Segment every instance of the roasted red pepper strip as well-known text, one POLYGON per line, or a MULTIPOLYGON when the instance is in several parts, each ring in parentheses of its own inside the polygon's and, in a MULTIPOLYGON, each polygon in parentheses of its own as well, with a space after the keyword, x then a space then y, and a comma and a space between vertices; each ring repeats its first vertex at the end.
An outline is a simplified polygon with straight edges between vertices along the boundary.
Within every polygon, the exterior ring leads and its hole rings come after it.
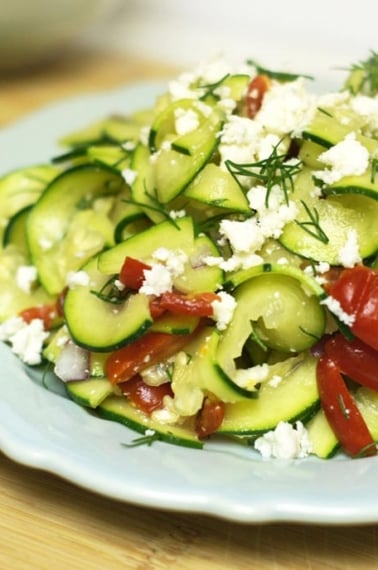
POLYGON ((145 278, 144 271, 151 269, 151 266, 137 259, 127 256, 124 261, 119 275, 119 279, 123 285, 133 290, 139 290, 142 285, 145 278))
POLYGON ((145 369, 172 356, 185 347, 187 343, 195 337, 197 330, 192 333, 185 335, 173 335, 164 333, 148 332, 134 342, 111 353, 105 364, 105 372, 110 382, 115 383, 123 382, 128 380, 145 369))
POLYGON ((325 354, 334 362, 341 373, 348 376, 359 384, 378 391, 378 352, 358 339, 348 340, 341 334, 337 334, 325 343, 325 354))
POLYGON ((137 375, 129 380, 118 384, 123 394, 125 394, 134 404, 137 408, 150 415, 154 410, 162 408, 164 404, 164 396, 173 396, 173 392, 169 382, 156 386, 151 386, 145 383, 140 375, 137 375))
POLYGON ((30 323, 33 319, 40 319, 43 321, 45 330, 49 330, 51 328, 53 321, 58 317, 57 303, 53 303, 52 304, 40 305, 32 307, 25 309, 18 314, 26 323, 30 323))
POLYGON ((271 80, 268 76, 264 74, 260 74, 253 78, 249 84, 247 89, 246 100, 245 98, 247 116, 252 119, 256 116, 257 112, 260 110, 265 93, 269 90, 271 84, 271 80))
POLYGON ((159 304, 159 306, 173 314, 180 315, 186 315, 202 317, 207 317, 213 315, 213 310, 212 303, 220 298, 215 293, 209 292, 200 293, 189 295, 173 292, 165 292, 155 302, 159 304))
POLYGON ((377 454, 376 445, 354 400, 349 392, 336 364, 329 357, 325 356, 319 360, 317 367, 317 382, 320 396, 321 404, 327 419, 345 452, 353 457, 362 456, 371 456, 377 454))
POLYGON ((221 401, 207 397, 204 400, 201 410, 197 414, 195 422, 195 431, 199 438, 205 438, 216 432, 221 425, 222 424, 225 412, 225 404, 221 401))
POLYGON ((361 265, 349 269, 345 269, 335 283, 333 283, 329 289, 329 294, 334 298, 338 300, 343 310, 347 313, 354 316, 354 322, 351 326, 352 332, 359 338, 372 347, 378 350, 378 271, 361 265))

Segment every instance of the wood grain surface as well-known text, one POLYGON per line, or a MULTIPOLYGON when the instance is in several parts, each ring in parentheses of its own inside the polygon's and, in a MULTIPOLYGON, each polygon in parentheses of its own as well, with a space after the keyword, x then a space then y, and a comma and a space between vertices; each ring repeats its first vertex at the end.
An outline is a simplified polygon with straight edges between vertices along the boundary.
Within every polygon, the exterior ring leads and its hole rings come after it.
MULTIPOLYGON (((0 453, 0 570, 119 570, 123 569, 144 570, 329 570, 372 570, 378 568, 378 527, 374 525, 353 527, 286 524, 243 525, 208 517, 151 510, 110 500, 77 487, 53 475, 16 464, 0 453)), ((145 78, 167 77, 174 71, 162 63, 139 61, 124 54, 97 53, 78 50, 44 67, 0 78, 0 123, 8 123, 49 102, 72 95, 121 85, 145 78)))

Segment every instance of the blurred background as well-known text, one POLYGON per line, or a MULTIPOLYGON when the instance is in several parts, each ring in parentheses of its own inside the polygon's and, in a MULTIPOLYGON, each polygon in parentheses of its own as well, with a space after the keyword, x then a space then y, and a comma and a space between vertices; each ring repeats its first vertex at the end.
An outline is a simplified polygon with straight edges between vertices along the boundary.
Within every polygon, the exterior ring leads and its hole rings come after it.
POLYGON ((369 52, 376 44, 376 14, 378 10, 375 0, 361 0, 351 3, 340 0, 318 0, 314 4, 300 0, 265 0, 261 2, 247 0, 0 0, 0 122, 5 122, 52 99, 64 97, 72 93, 107 88, 139 80, 169 77, 179 70, 221 54, 231 61, 243 62, 247 58, 257 59, 262 65, 297 72, 310 73, 320 79, 319 85, 336 88, 341 84, 345 70, 351 64, 366 58, 369 52))

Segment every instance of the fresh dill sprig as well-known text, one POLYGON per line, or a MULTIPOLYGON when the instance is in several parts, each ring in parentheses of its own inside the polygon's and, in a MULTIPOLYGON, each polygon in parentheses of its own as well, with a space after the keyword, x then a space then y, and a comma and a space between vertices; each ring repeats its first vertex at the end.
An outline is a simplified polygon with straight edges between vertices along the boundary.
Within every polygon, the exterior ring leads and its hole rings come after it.
POLYGON ((371 163, 371 172, 370 181, 373 185, 375 183, 375 179, 378 173, 378 158, 372 158, 371 163))
POLYGON ((179 226, 175 220, 159 201, 156 195, 152 194, 146 190, 146 186, 144 189, 144 195, 149 199, 151 203, 142 202, 131 199, 125 199, 127 198, 122 199, 123 202, 129 204, 141 207, 141 208, 153 211, 159 213, 164 218, 172 224, 175 228, 179 230, 179 226))
POLYGON ((229 160, 225 160, 225 166, 236 181, 241 186, 238 177, 241 176, 251 177, 259 182, 267 188, 267 192, 265 202, 268 208, 270 194, 274 186, 279 186, 282 190, 284 194, 286 204, 289 204, 289 192, 293 192, 294 188, 294 178, 301 170, 302 162, 299 160, 292 161, 287 159, 287 153, 279 153, 279 148, 280 140, 273 148, 271 153, 267 158, 251 163, 239 163, 229 160))
POLYGON ((222 77, 222 78, 215 82, 211 84, 202 85, 198 85, 196 89, 206 89, 206 90, 199 98, 200 102, 201 101, 205 100, 208 96, 213 95, 215 95, 215 90, 230 76, 229 72, 222 77))
POLYGON ((103 301, 111 304, 118 305, 124 303, 126 299, 125 292, 116 287, 114 283, 117 277, 113 276, 106 281, 99 291, 91 290, 90 289, 90 293, 94 295, 98 298, 103 301))
POLYGON ((301 202, 308 216, 309 220, 301 222, 295 219, 296 224, 313 237, 325 244, 329 243, 329 239, 327 235, 321 227, 319 220, 319 213, 316 207, 310 208, 302 199, 301 202))
POLYGON ((304 328, 305 327, 299 326, 299 330, 304 334, 312 338, 317 341, 321 340, 320 339, 320 336, 314 334, 304 328))
POLYGON ((154 432, 150 434, 148 433, 142 436, 136 438, 130 443, 121 443, 121 445, 128 448, 132 448, 144 445, 149 446, 151 446, 154 442, 163 440, 162 439, 161 434, 155 431, 154 432))
POLYGON ((370 55, 367 59, 352 65, 349 69, 349 76, 344 86, 354 95, 360 93, 370 96, 375 96, 378 92, 378 53, 371 50, 370 55))
POLYGON ((343 398, 341 394, 339 394, 338 397, 338 403, 343 416, 344 416, 345 419, 349 420, 350 418, 350 412, 345 403, 343 398))
POLYGON ((251 327, 251 332, 249 336, 249 338, 253 341, 265 352, 269 351, 267 346, 256 332, 253 327, 253 325, 252 321, 250 321, 251 327))
POLYGON ((292 73, 288 72, 278 71, 271 70, 258 64, 255 60, 251 59, 247 59, 247 64, 254 67, 258 74, 265 75, 269 77, 278 81, 285 82, 290 82, 295 80, 301 77, 312 80, 314 79, 313 76, 308 75, 300 73, 292 73))

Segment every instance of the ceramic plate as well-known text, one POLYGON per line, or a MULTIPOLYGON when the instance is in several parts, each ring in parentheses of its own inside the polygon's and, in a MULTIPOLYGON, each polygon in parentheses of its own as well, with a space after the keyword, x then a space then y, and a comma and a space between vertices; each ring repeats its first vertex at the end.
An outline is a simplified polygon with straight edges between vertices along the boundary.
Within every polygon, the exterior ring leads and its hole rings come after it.
MULTIPOLYGON (((291 461, 279 460, 263 460, 254 450, 223 442, 208 443, 203 450, 193 450, 156 442, 152 446, 126 447, 137 435, 121 425, 99 418, 65 398, 58 384, 43 385, 39 374, 31 375, 5 345, 0 345, 0 358, 2 369, 0 380, 0 447, 7 456, 21 463, 52 472, 82 487, 115 499, 145 506, 176 511, 201 513, 241 522, 292 521, 290 522, 349 524, 378 522, 378 496, 376 490, 378 458, 351 460, 342 456, 328 461, 311 458, 291 461)), ((7 128, 0 131, 1 170, 5 172, 16 167, 44 162, 60 152, 56 142, 59 137, 111 112, 134 110, 150 105, 164 86, 155 84, 141 84, 94 96, 81 97, 48 107, 7 128)))

